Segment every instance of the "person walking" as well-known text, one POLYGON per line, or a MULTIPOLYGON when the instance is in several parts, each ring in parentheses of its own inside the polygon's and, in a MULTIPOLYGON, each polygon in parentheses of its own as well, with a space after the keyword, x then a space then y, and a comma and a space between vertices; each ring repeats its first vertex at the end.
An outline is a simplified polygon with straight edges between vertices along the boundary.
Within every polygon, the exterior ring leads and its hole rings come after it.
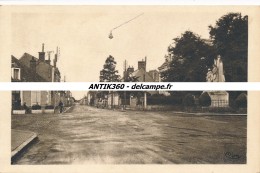
POLYGON ((61 100, 59 103, 60 113, 64 112, 63 111, 63 102, 61 100))
POLYGON ((29 113, 29 108, 26 104, 26 102, 24 102, 23 107, 25 111, 26 114, 29 113))

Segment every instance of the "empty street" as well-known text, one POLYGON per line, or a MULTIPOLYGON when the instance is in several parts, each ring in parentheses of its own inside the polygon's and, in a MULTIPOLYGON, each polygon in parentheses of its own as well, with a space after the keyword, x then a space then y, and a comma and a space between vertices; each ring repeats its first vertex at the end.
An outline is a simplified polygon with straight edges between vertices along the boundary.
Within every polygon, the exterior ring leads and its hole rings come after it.
POLYGON ((157 112, 127 111, 100 109, 83 105, 76 104, 68 113, 59 114, 19 115, 12 115, 12 129, 31 131, 38 134, 38 141, 29 147, 27 151, 18 159, 13 164, 178 164, 201 163, 246 163, 246 148, 247 116, 210 115, 197 115, 168 112, 157 112))

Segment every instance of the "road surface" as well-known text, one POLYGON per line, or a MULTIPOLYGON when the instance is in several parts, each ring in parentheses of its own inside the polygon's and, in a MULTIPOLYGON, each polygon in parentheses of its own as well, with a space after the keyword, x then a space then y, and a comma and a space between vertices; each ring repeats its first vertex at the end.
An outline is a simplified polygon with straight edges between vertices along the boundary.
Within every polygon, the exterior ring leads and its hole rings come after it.
POLYGON ((30 115, 12 115, 12 128, 16 129, 32 131, 38 133, 39 141, 31 146, 23 156, 13 164, 180 164, 203 163, 246 163, 246 148, 247 116, 227 116, 223 115, 215 116, 203 116, 179 114, 171 112, 153 112, 131 111, 123 112, 116 110, 99 109, 82 105, 75 105, 69 113, 58 114, 30 115))

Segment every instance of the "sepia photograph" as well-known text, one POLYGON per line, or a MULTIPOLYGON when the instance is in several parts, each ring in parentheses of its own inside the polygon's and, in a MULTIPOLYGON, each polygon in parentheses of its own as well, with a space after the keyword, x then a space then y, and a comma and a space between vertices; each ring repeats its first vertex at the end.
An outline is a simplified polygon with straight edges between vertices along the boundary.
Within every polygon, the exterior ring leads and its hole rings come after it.
POLYGON ((8 131, 5 137, 5 147, 8 157, 5 157, 5 169, 15 173, 21 167, 24 173, 32 168, 51 170, 49 166, 67 165, 72 166, 99 166, 104 173, 103 165, 126 166, 155 166, 159 165, 168 166, 212 166, 212 172, 219 166, 241 166, 243 171, 256 170, 251 157, 255 145, 260 141, 252 142, 259 120, 258 92, 253 92, 246 89, 205 89, 174 90, 174 84, 184 82, 191 86, 193 82, 210 84, 215 83, 260 82, 256 67, 258 62, 257 55, 252 53, 258 49, 255 33, 260 7, 230 6, 120 6, 110 6, 87 5, 83 6, 41 5, 23 6, 0 6, 0 15, 3 19, 0 23, 0 36, 6 34, 5 40, 6 46, 4 53, 4 58, 0 58, 0 64, 4 65, 1 82, 7 81, 12 85, 42 83, 50 83, 50 89, 46 90, 36 88, 18 89, 3 92, 4 119, 2 128, 8 131), (57 90, 51 88, 54 81, 62 84, 86 82, 108 84, 113 82, 122 83, 155 83, 165 82, 173 86, 170 90, 112 90, 88 89, 79 90, 61 88, 57 90))
POLYGON ((208 91, 172 92, 168 93, 156 91, 149 92, 141 91, 90 91, 77 100, 69 91, 12 91, 12 144, 12 164, 130 164, 242 164, 246 164, 247 136, 247 92, 233 91, 208 91))
POLYGON ((187 6, 188 13, 177 7, 133 7, 129 6, 93 7, 67 7, 57 6, 29 7, 25 6, 17 8, 11 15, 11 55, 14 77, 11 81, 32 82, 95 82, 102 81, 106 82, 125 81, 130 81, 124 78, 126 72, 138 77, 136 80, 140 82, 248 82, 248 13, 245 9, 235 10, 231 8, 225 8, 215 11, 213 7, 201 10, 187 6), (21 71, 22 77, 18 78, 19 69, 14 66, 20 66, 25 69, 21 71), (111 79, 106 79, 108 74, 112 70, 111 79), (221 65, 221 71, 217 72, 217 65, 221 65), (34 72, 35 70, 38 76, 33 77, 34 72), (216 73, 220 73, 218 79, 216 73))
POLYGON ((12 156, 12 164, 24 165, 55 164, 247 164, 247 92, 231 91, 202 91, 186 92, 182 91, 169 93, 156 91, 147 92, 143 91, 90 91, 78 98, 74 98, 70 91, 12 91, 12 98, 11 138, 12 156))

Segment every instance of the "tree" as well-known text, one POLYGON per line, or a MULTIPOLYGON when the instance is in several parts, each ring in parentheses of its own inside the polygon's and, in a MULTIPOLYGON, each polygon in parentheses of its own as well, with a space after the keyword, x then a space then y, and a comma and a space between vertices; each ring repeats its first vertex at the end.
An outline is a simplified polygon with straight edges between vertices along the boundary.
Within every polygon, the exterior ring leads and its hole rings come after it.
POLYGON ((214 48, 215 48, 217 53, 221 55, 224 65, 224 69, 225 73, 226 81, 231 82, 247 82, 247 67, 248 55, 247 57, 248 49, 248 16, 242 16, 241 13, 229 13, 223 16, 217 21, 215 26, 209 26, 210 32, 210 37, 213 41, 214 48))
POLYGON ((100 82, 119 82, 120 80, 120 75, 118 75, 118 71, 116 69, 116 64, 117 64, 113 56, 109 55, 109 56, 106 60, 102 70, 100 72, 100 82))
MULTIPOLYGON (((109 55, 106 60, 104 66, 103 64, 103 68, 100 72, 100 82, 120 82, 120 75, 118 75, 118 71, 116 69, 116 64, 117 64, 114 57, 110 55, 109 55)), ((98 92, 97 93, 97 98, 100 98, 105 99, 109 92, 107 91, 100 91, 98 92)), ((113 98, 113 91, 112 93, 112 100, 113 98)), ((111 105, 112 107, 114 106, 112 105, 111 105)))
POLYGON ((190 111, 193 106, 195 106, 195 100, 194 96, 190 94, 186 94, 184 98, 183 99, 183 105, 187 111, 190 111))
POLYGON ((161 74, 163 81, 172 82, 206 82, 205 76, 206 78, 207 69, 213 64, 213 60, 215 56, 213 47, 208 43, 197 35, 190 31, 186 31, 181 37, 173 38, 175 46, 168 48, 168 52, 173 55, 173 58, 168 69, 161 74))

